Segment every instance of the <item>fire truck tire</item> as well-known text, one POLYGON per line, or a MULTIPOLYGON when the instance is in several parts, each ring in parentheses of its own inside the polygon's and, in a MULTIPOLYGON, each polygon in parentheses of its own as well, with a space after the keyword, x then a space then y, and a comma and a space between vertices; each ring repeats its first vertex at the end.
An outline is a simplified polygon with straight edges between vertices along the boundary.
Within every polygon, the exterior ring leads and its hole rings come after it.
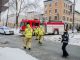
POLYGON ((59 30, 54 30, 53 34, 55 35, 59 35, 59 30))

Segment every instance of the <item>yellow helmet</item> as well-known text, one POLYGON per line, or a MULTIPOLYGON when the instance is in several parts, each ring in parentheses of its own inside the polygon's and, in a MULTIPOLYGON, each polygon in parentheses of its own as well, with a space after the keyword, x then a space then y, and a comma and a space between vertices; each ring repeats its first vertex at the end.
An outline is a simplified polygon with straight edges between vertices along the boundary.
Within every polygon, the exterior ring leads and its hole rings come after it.
POLYGON ((28 23, 27 27, 29 28, 30 26, 28 23))

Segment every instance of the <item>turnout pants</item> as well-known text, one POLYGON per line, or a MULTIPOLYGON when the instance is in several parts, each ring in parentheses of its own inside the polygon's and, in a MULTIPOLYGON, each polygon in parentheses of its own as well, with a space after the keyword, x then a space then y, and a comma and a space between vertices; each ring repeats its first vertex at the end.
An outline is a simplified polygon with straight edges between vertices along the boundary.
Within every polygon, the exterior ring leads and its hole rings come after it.
POLYGON ((64 57, 68 56, 68 52, 66 50, 66 45, 67 47, 68 43, 63 43, 62 47, 63 55, 64 57))
POLYGON ((33 39, 25 37, 24 40, 24 47, 29 48, 31 48, 32 40, 33 39))
POLYGON ((38 36, 39 43, 42 43, 43 39, 43 35, 39 35, 39 38, 38 36))

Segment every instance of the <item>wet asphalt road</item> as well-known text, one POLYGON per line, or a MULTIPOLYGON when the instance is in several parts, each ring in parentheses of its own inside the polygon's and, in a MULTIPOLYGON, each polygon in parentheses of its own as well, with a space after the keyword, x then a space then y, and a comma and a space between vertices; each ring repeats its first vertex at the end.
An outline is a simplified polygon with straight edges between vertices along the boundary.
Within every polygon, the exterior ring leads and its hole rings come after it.
POLYGON ((48 40, 44 40, 43 43, 43 45, 41 46, 37 43, 39 42, 35 40, 35 37, 33 37, 32 46, 32 50, 30 51, 26 50, 28 49, 24 50, 23 47, 23 37, 21 37, 17 35, 0 35, 0 46, 3 47, 8 47, 15 48, 19 48, 25 51, 29 54, 39 59, 40 60, 80 60, 80 46, 75 46, 69 45, 67 46, 67 50, 69 53, 69 57, 67 58, 62 58, 61 55, 62 57, 62 52, 61 48, 62 44, 57 42, 53 42, 48 40))

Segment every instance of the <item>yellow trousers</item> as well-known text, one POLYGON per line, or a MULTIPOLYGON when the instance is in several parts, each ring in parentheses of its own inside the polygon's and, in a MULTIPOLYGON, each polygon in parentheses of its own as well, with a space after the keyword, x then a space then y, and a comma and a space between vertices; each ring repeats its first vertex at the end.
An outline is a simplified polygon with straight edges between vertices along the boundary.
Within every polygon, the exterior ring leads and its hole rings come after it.
POLYGON ((39 34, 35 33, 36 39, 38 39, 38 35, 39 34))
POLYGON ((44 36, 43 35, 39 35, 38 38, 38 39, 41 44, 44 38, 44 36))
POLYGON ((31 48, 32 42, 32 38, 30 38, 24 37, 24 47, 29 48, 31 48))

